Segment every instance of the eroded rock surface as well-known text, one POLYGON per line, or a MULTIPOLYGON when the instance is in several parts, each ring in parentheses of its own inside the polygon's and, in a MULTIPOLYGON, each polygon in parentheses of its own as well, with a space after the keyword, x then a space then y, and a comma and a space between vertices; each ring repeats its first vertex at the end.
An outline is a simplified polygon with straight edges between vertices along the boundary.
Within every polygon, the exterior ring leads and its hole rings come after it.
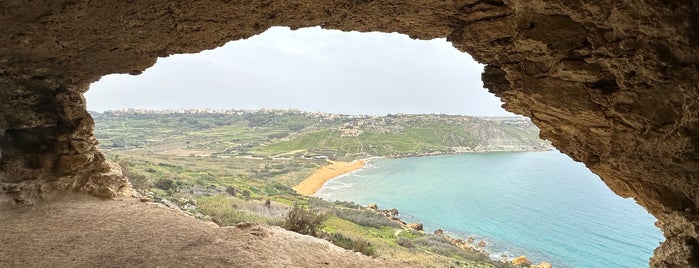
POLYGON ((0 192, 4 201, 33 202, 57 190, 87 191, 100 196, 113 196, 128 189, 128 184, 98 151, 92 131, 93 122, 86 112, 82 94, 91 82, 111 73, 139 73, 153 64, 158 56, 197 52, 260 33, 274 25, 296 28, 321 25, 326 28, 345 30, 399 32, 420 39, 446 37, 454 46, 487 65, 483 77, 486 87, 506 102, 505 109, 530 117, 541 129, 541 135, 563 152, 584 163, 619 195, 634 198, 656 216, 667 240, 656 251, 650 265, 657 267, 699 267, 699 76, 697 70, 699 34, 699 5, 694 1, 500 1, 496 0, 414 1, 305 1, 114 1, 29 1, 9 0, 0 3, 0 161, 0 192))

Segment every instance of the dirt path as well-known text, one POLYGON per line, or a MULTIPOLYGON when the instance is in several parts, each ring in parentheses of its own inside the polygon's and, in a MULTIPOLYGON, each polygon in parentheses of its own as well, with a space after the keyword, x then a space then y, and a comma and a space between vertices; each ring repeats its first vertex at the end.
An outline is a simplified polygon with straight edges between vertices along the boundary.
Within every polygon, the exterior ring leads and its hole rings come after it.
POLYGON ((176 210, 161 207, 151 203, 143 203, 133 198, 118 200, 106 200, 83 196, 71 196, 32 207, 26 206, 0 207, 0 267, 405 267, 406 264, 390 263, 346 251, 323 240, 290 232, 277 227, 267 227, 255 226, 243 228, 229 227, 219 227, 212 223, 201 221, 176 210))

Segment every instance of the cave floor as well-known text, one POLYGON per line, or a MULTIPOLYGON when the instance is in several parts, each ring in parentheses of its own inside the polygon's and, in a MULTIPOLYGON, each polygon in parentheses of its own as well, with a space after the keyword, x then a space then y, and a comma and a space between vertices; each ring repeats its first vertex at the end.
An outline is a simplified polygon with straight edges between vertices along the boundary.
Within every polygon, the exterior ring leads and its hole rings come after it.
POLYGON ((255 225, 245 228, 219 227, 213 223, 202 221, 178 211, 153 204, 140 202, 135 198, 124 198, 109 200, 77 195, 70 195, 34 206, 18 205, 0 207, 0 267, 407 267, 405 263, 399 264, 371 258, 339 248, 326 241, 290 232, 277 227, 259 226, 255 225))

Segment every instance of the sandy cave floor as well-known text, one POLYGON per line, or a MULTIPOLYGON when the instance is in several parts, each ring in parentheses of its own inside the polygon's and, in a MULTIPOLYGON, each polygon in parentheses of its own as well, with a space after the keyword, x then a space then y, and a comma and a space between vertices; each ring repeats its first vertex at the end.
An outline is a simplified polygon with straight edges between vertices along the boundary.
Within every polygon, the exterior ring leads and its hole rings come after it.
POLYGON ((143 203, 134 198, 108 200, 85 196, 70 195, 35 206, 17 205, 0 207, 0 267, 406 267, 407 264, 390 263, 360 255, 337 247, 326 241, 293 233, 277 227, 253 226, 244 228, 228 227, 219 227, 212 223, 198 220, 181 212, 151 203, 143 203))

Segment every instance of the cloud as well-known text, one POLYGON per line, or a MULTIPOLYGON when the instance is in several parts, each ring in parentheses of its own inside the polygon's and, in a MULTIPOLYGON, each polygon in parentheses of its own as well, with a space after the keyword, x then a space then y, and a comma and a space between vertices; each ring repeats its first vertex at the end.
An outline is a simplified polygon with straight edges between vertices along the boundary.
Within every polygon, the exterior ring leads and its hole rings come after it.
POLYGON ((317 28, 307 28, 294 31, 281 27, 275 27, 262 34, 245 40, 231 42, 219 48, 195 54, 176 55, 159 59, 157 64, 139 76, 121 75, 106 76, 94 84, 86 95, 89 109, 99 111, 124 108, 172 109, 179 108, 249 109, 270 108, 292 108, 309 111, 318 111, 349 114, 432 113, 475 115, 511 115, 500 108, 501 101, 483 89, 480 77, 483 67, 471 59, 470 55, 457 51, 444 38, 426 41, 414 40, 402 34, 344 32, 317 28))

